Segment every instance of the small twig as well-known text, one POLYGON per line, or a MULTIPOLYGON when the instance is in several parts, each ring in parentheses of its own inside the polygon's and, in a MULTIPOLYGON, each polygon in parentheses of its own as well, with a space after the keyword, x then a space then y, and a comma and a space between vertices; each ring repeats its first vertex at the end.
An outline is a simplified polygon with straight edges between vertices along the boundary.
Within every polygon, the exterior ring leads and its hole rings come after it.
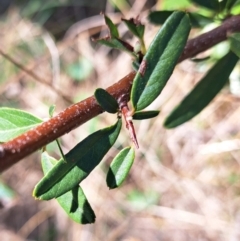
POLYGON ((61 96, 64 100, 70 104, 72 104, 73 103, 71 99, 59 90, 54 87, 51 82, 49 82, 44 79, 40 77, 32 71, 28 69, 20 63, 14 59, 6 53, 1 49, 0 50, 0 54, 24 72, 40 83, 41 83, 48 86, 49 87, 59 96, 61 96))
MULTIPOLYGON (((67 108, 56 116, 45 122, 35 128, 4 144, 0 145, 0 173, 23 158, 39 149, 63 135, 69 132, 94 117, 103 112, 101 108, 97 103, 94 97, 92 96, 67 108)), ((188 58, 194 57, 195 55, 204 51, 210 48, 218 43, 227 39, 227 32, 236 32, 240 31, 240 16, 233 16, 227 20, 219 27, 207 33, 188 41, 182 55, 179 59, 180 62, 188 58)), ((117 99, 124 94, 129 100, 129 96, 133 80, 135 76, 135 72, 131 72, 126 76, 115 84, 108 88, 107 91, 117 99)), ((33 73, 28 73, 32 76, 33 73)))

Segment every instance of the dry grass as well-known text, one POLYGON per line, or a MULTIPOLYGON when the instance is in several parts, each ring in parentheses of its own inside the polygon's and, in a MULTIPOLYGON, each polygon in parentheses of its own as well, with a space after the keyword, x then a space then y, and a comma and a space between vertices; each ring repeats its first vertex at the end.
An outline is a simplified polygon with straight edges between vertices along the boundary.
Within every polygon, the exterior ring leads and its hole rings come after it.
MULTIPOLYGON (((188 60, 178 65, 162 94, 148 109, 156 108, 162 110, 158 118, 136 123, 137 133, 140 145, 135 161, 128 179, 121 188, 109 191, 105 183, 106 167, 119 150, 112 148, 105 158, 105 163, 99 167, 83 182, 82 186, 97 216, 96 223, 83 226, 72 222, 54 200, 47 202, 36 201, 30 196, 34 186, 42 176, 39 154, 32 155, 2 174, 2 180, 15 190, 17 194, 16 199, 0 211, 0 236, 9 234, 9 240, 26 240, 69 240, 73 241, 100 240, 112 241, 117 240, 134 241, 153 240, 175 240, 179 241, 196 240, 232 240, 240 240, 239 184, 240 180, 240 147, 239 134, 240 126, 237 120, 240 114, 239 99, 230 95, 226 89, 197 117, 185 124, 172 130, 165 130, 162 125, 164 118, 201 77, 202 73, 198 72, 195 64, 188 60)), ((131 58, 124 53, 114 54, 114 58, 109 55, 109 49, 99 46, 93 47, 89 35, 102 31, 103 21, 102 17, 96 16, 76 24, 70 29, 63 40, 57 43, 40 27, 28 20, 21 18, 17 9, 11 9, 5 21, 0 22, 1 33, 0 46, 6 52, 47 81, 75 100, 79 100, 92 94, 96 87, 106 87, 126 75, 131 69, 131 58), (94 69, 86 81, 79 83, 73 82, 64 68, 77 60, 80 55, 90 61, 94 69)), ((0 88, 2 105, 19 107, 43 118, 48 117, 48 107, 52 104, 56 104, 58 112, 67 107, 67 103, 50 88, 36 81, 17 69, 1 56, 0 65, 2 74, 0 88)), ((78 141, 97 129, 113 123, 114 117, 108 114, 102 115, 72 132, 62 138, 62 145, 65 152, 72 148, 78 141)), ((145 1, 136 1, 132 8, 123 10, 126 17, 136 16, 144 7, 145 1)), ((125 146, 131 144, 124 128, 117 144, 125 146)), ((149 44, 156 31, 155 27, 147 26, 145 41, 149 44)), ((118 23, 121 15, 112 13, 113 19, 118 23)), ((126 28, 120 24, 121 34, 126 34, 126 28)), ((129 39, 133 44, 137 39, 129 39)), ((57 155, 52 147, 53 155, 57 155)), ((142 18, 147 14, 143 11, 142 18)), ((111 13, 111 6, 107 8, 111 13)))

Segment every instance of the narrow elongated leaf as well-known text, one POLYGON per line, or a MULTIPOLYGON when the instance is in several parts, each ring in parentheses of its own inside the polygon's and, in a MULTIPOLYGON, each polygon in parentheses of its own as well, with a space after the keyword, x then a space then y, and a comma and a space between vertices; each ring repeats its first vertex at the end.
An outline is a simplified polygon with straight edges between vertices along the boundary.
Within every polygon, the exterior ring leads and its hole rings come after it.
POLYGON ((11 108, 2 107, 1 109, 0 107, 0 142, 6 142, 20 135, 21 134, 43 122, 42 120, 29 113, 24 111, 11 108))
POLYGON ((130 147, 127 147, 120 151, 116 157, 114 159, 111 164, 108 172, 106 181, 109 188, 112 189, 120 186, 126 178, 129 172, 134 160, 135 155, 134 148, 130 147))
POLYGON ((227 0, 226 7, 229 11, 234 5, 237 1, 238 0, 227 0))
MULTIPOLYGON (((95 215, 82 189, 78 184, 76 187, 62 195, 57 198, 57 200, 60 205, 65 211, 70 218, 76 222, 82 224, 93 223, 95 220, 95 215)), ((57 160, 56 160, 48 155, 47 152, 43 152, 45 153, 42 153, 42 167, 45 175, 57 164, 57 160)))
POLYGON ((97 41, 98 43, 102 44, 111 48, 114 48, 119 50, 124 51, 130 54, 135 57, 137 57, 137 56, 133 51, 133 47, 131 46, 127 43, 119 39, 115 38, 105 37, 107 38, 97 39, 93 39, 93 41, 97 41))
POLYGON ((174 11, 166 10, 162 11, 156 11, 150 12, 150 14, 148 16, 148 20, 152 23, 157 25, 161 25, 164 24, 164 23, 171 14, 173 14, 174 11))
POLYGON ((132 33, 134 35, 138 38, 141 39, 143 39, 145 27, 138 19, 134 19, 132 18, 128 20, 126 19, 122 19, 127 26, 128 28, 132 33))
POLYGON ((58 197, 72 189, 88 176, 93 169, 98 165, 104 156, 112 146, 115 142, 119 134, 121 128, 122 122, 120 118, 116 124, 107 128, 98 131, 90 135, 82 141, 77 145, 70 151, 65 155, 65 161, 62 159, 51 169, 35 187, 33 194, 36 197, 40 199, 47 200, 58 197))
POLYGON ((56 105, 51 105, 49 108, 49 116, 52 117, 53 117, 54 112, 56 107, 56 105))
POLYGON ((223 87, 227 81, 232 71, 238 60, 238 57, 232 52, 230 52, 226 55, 215 64, 203 78, 185 98, 181 102, 170 114, 165 120, 164 125, 167 128, 172 128, 177 126, 189 120, 198 114, 202 109, 208 105, 211 101, 223 87))
POLYGON ((205 56, 207 57, 199 58, 193 58, 190 60, 196 63, 202 62, 210 59, 212 57, 210 56, 205 56))
POLYGON ((110 113, 116 113, 118 111, 119 107, 117 102, 113 96, 111 95, 106 91, 104 89, 98 88, 96 90, 94 94, 97 101, 101 107, 105 110, 110 113))
POLYGON ((231 50, 240 58, 240 33, 235 33, 233 34, 228 37, 230 40, 231 45, 229 46, 231 46, 231 50))
POLYGON ((208 23, 209 24, 213 22, 213 19, 202 15, 195 12, 191 12, 193 13, 188 13, 192 27, 195 28, 201 28, 205 27, 208 23))
POLYGON ((223 11, 226 7, 227 1, 229 0, 220 0, 222 1, 218 1, 218 6, 219 12, 223 11))
POLYGON ((105 22, 108 27, 110 32, 110 36, 112 37, 119 38, 119 33, 117 27, 112 21, 109 17, 104 14, 104 16, 105 22))
MULTIPOLYGON (((200 28, 205 26, 208 24, 213 22, 213 20, 212 19, 197 13, 192 12, 188 14, 192 28, 200 28)), ((166 11, 157 11, 151 12, 148 16, 149 21, 154 24, 161 25, 167 20, 167 18, 175 11, 168 11, 164 10, 166 11)))
MULTIPOLYGON (((235 7, 240 4, 239 0, 223 0, 219 2, 220 6, 222 11, 227 10, 228 12, 228 13, 235 7)), ((239 10, 238 9, 236 13, 232 12, 231 14, 239 14, 239 10)))
POLYGON ((161 111, 155 110, 151 111, 147 111, 135 112, 133 116, 131 117, 136 120, 141 120, 148 119, 156 117, 159 113, 161 111))
POLYGON ((222 11, 227 10, 228 12, 228 14, 233 7, 234 7, 235 3, 238 3, 239 5, 239 1, 237 0, 221 0, 223 1, 219 1, 220 9, 222 11))
POLYGON ((190 30, 190 24, 188 16, 182 12, 174 12, 168 19, 157 34, 151 44, 146 54, 134 79, 132 88, 131 93, 131 100, 135 111, 141 110, 148 106, 161 92, 171 75, 179 57, 182 52, 187 40, 188 35, 190 30))
POLYGON ((204 7, 210 10, 218 10, 219 6, 219 1, 217 0, 191 0, 191 2, 195 3, 200 6, 204 7))

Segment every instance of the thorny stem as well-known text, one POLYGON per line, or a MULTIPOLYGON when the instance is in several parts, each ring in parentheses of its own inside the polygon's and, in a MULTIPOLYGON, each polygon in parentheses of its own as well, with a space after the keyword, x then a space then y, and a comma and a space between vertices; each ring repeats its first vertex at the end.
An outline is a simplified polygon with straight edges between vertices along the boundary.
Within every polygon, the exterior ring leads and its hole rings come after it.
POLYGON ((124 118, 126 124, 126 128, 127 128, 131 139, 137 149, 139 148, 139 146, 136 135, 134 126, 132 120, 132 115, 131 111, 130 111, 128 106, 129 96, 125 94, 124 94, 118 98, 118 101, 119 107, 121 111, 122 115, 124 118))
POLYGON ((136 135, 134 126, 132 121, 132 117, 130 113, 131 113, 127 105, 125 105, 121 107, 121 110, 122 114, 124 117, 126 125, 127 130, 128 129, 130 137, 132 141, 137 149, 139 148, 139 146, 136 135))
MULTIPOLYGON (((0 145, 0 172, 2 172, 28 155, 34 152, 63 135, 67 133, 89 120, 103 112, 101 108, 97 103, 94 97, 92 96, 67 108, 56 116, 41 124, 35 128, 6 143, 0 145)), ((183 53, 177 62, 180 62, 188 58, 194 57, 196 55, 227 39, 227 35, 232 32, 236 32, 240 31, 240 15, 231 17, 220 26, 211 31, 208 32, 188 41, 183 53)), ((117 99, 124 94, 126 95, 128 100, 133 80, 136 72, 133 71, 106 90, 117 99)))

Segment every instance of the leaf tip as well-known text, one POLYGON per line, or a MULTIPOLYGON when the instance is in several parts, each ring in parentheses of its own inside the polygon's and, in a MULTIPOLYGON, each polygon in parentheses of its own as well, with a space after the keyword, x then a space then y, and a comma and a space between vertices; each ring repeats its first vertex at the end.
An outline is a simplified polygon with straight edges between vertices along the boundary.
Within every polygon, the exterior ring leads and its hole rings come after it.
POLYGON ((177 124, 176 121, 169 120, 171 119, 169 117, 171 116, 169 116, 164 120, 163 125, 166 129, 171 129, 179 125, 181 124, 177 124))
POLYGON ((33 196, 35 200, 42 200, 41 196, 38 196, 33 190, 32 196, 33 196))
POLYGON ((33 198, 34 197, 37 197, 36 192, 36 187, 35 187, 32 193, 33 198))

